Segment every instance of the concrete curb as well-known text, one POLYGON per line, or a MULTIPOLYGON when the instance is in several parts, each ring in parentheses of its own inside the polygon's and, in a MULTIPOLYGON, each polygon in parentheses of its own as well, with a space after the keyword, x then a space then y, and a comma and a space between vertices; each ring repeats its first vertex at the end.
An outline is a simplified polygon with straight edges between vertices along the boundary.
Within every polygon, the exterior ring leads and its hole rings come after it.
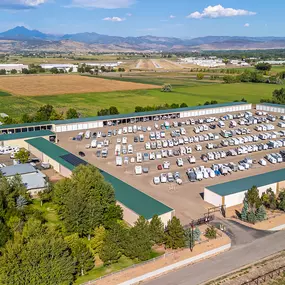
POLYGON ((269 229, 267 230, 270 231, 277 231, 284 230, 285 228, 285 224, 281 224, 283 225, 280 225, 276 227, 269 229))
POLYGON ((179 268, 201 260, 215 255, 223 252, 230 249, 231 247, 231 243, 225 245, 203 253, 193 257, 184 260, 165 267, 159 269, 140 276, 127 281, 119 284, 120 285, 132 285, 158 276, 179 268))

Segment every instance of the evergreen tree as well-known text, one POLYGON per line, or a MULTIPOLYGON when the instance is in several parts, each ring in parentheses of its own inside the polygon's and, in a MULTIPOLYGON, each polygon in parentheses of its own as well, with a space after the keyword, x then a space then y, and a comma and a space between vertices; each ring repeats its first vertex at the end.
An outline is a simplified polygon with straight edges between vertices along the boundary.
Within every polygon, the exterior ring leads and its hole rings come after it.
POLYGON ((151 239, 152 240, 154 244, 159 244, 163 243, 164 239, 164 226, 161 220, 158 216, 159 215, 154 215, 150 223, 149 228, 150 235, 151 239))
POLYGON ((80 164, 73 172, 71 179, 66 179, 60 182, 55 185, 53 199, 59 206, 62 219, 67 232, 72 233, 77 233, 81 236, 85 236, 91 234, 95 228, 104 223, 107 223, 106 217, 112 220, 120 219, 122 216, 121 211, 118 211, 115 205, 115 199, 114 190, 110 184, 106 182, 98 170, 98 169, 91 165, 85 166, 80 164), (114 216, 114 212, 118 214, 118 217, 114 216))
POLYGON ((13 240, 8 241, 2 250, 2 254, 0 258, 0 283, 4 285, 17 285, 30 284, 35 285, 39 284, 52 285, 56 284, 63 285, 73 283, 74 278, 75 268, 68 246, 64 240, 55 233, 47 231, 44 235, 36 235, 36 237, 23 238, 19 233, 16 233, 13 240))
POLYGON ((89 248, 87 246, 79 237, 77 233, 76 233, 66 237, 65 236, 65 240, 71 249, 71 253, 74 259, 75 265, 76 263, 76 268, 77 274, 82 276, 85 275, 87 271, 91 270, 94 266, 94 260, 93 255, 89 248))
POLYGON ((241 220, 243 221, 247 221, 248 213, 248 204, 246 200, 247 199, 244 199, 243 206, 241 213, 241 220))
POLYGON ((255 224, 256 222, 256 215, 254 211, 250 211, 248 214, 248 215, 247 219, 249 223, 255 224))
POLYGON ((267 217, 266 210, 264 206, 262 204, 258 209, 256 215, 256 220, 258 221, 262 221, 266 219, 267 217))
POLYGON ((217 235, 217 231, 215 227, 213 226, 211 226, 207 228, 205 232, 205 237, 209 238, 210 239, 216 239, 217 235))
POLYGON ((151 251, 151 247, 152 245, 150 237, 149 224, 147 220, 146 221, 144 217, 140 216, 136 222, 134 226, 134 227, 129 230, 129 243, 127 248, 126 249, 126 255, 132 259, 136 258, 140 260, 146 260, 149 258, 151 251))
POLYGON ((104 227, 102 226, 100 226, 96 228, 94 232, 94 236, 91 240, 91 243, 90 243, 92 250, 93 248, 94 253, 99 253, 101 251, 106 234, 106 231, 104 227))
POLYGON ((179 219, 174 216, 169 222, 168 220, 168 222, 165 234, 165 245, 168 249, 169 248, 175 249, 184 247, 185 243, 184 230, 181 224, 179 219))
POLYGON ((259 196, 259 192, 256 186, 253 186, 252 188, 247 191, 246 195, 246 199, 248 203, 250 210, 254 211, 259 208, 262 204, 261 200, 259 196))
POLYGON ((197 226, 194 230, 193 235, 194 233, 194 240, 196 241, 200 241, 201 237, 201 232, 199 228, 197 226))
POLYGON ((103 245, 99 254, 100 258, 106 265, 114 263, 118 261, 122 254, 118 244, 114 241, 114 236, 113 238, 112 233, 108 232, 104 240, 104 241, 103 245))
POLYGON ((190 248, 192 250, 194 247, 195 245, 194 232, 194 230, 192 234, 192 230, 193 229, 189 228, 185 230, 185 247, 190 248))

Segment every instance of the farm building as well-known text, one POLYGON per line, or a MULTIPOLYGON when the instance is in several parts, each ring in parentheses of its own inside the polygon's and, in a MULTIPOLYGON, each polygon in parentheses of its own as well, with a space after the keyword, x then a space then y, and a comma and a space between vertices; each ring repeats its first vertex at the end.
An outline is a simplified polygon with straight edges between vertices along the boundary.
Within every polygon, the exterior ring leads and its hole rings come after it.
POLYGON ((49 70, 53 68, 57 68, 59 70, 64 70, 65 72, 69 72, 69 71, 72 67, 72 72, 77 72, 78 68, 78 65, 70 64, 42 64, 40 65, 43 69, 48 70, 49 70))
POLYGON ((22 71, 22 69, 27 69, 29 68, 28 65, 20 64, 0 64, 0 69, 4 69, 9 72, 14 69, 19 73, 23 72, 22 71))
POLYGON ((36 169, 30 164, 19 164, 15 165, 9 166, 1 168, 0 169, 1 174, 8 179, 12 178, 16 175, 20 175, 23 183, 27 189, 28 193, 32 196, 36 195, 40 192, 46 189, 47 185, 46 179, 46 175, 36 169))
POLYGON ((101 128, 108 125, 115 125, 138 122, 146 120, 146 119, 151 121, 160 116, 174 116, 177 118, 188 118, 206 115, 211 115, 242 111, 251 110, 253 104, 242 102, 234 102, 230 103, 182 108, 175 109, 163 110, 125 114, 84 118, 73 119, 34 123, 30 123, 15 125, 6 125, 0 126, 0 134, 9 132, 13 133, 33 131, 44 130, 50 130, 57 133, 64 132, 82 130, 101 128))
POLYGON ((282 170, 278 170, 244 178, 228 182, 207 187, 204 190, 204 200, 212 205, 217 206, 225 205, 226 207, 230 207, 242 204, 246 193, 252 186, 257 186, 259 191, 260 197, 267 189, 271 188, 274 193, 278 193, 280 189, 285 188, 285 169, 280 169, 282 170))
POLYGON ((49 130, 40 130, 38 131, 22 132, 7 134, 1 134, 0 137, 0 146, 16 146, 24 148, 28 149, 27 148, 27 146, 26 139, 31 138, 42 137, 46 139, 51 141, 55 141, 56 137, 55 133, 54 133, 49 130))
POLYGON ((271 112, 280 113, 284 114, 285 112, 285 105, 278 104, 266 103, 256 104, 256 109, 260 111, 271 112))
MULTIPOLYGON (((123 208, 124 218, 130 225, 134 225, 135 221, 142 215, 149 221, 157 213, 165 225, 174 215, 174 210, 165 205, 115 177, 99 169, 106 180, 114 187, 117 203, 123 208)), ((42 138, 34 138, 26 141, 28 145, 28 150, 43 161, 50 163, 56 171, 65 177, 70 177, 74 168, 80 164, 87 164, 87 162, 72 154, 60 147, 42 138)))

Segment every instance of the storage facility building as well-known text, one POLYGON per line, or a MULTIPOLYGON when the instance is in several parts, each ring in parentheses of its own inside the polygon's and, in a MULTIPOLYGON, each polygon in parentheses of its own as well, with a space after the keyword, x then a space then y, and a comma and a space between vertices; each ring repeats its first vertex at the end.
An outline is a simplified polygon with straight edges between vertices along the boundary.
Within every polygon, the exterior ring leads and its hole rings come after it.
POLYGON ((266 103, 256 104, 256 109, 260 111, 271 112, 279 113, 284 114, 285 112, 285 105, 278 104, 266 103))
POLYGON ((226 207, 230 207, 238 205, 243 203, 244 198, 247 191, 254 186, 258 187, 260 197, 267 189, 271 188, 274 193, 278 194, 279 190, 285 188, 285 169, 280 169, 282 170, 278 170, 244 178, 224 183, 206 187, 204 190, 204 200, 212 205, 217 206, 225 205, 226 207))
POLYGON ((55 141, 56 139, 56 134, 49 130, 41 130, 41 131, 21 132, 20 133, 4 134, 0 135, 0 146, 16 146, 27 149, 28 147, 26 140, 30 138, 34 138, 41 137, 46 139, 50 141, 55 141))
POLYGON ((102 128, 108 125, 116 125, 130 123, 141 122, 147 119, 151 121, 160 116, 174 116, 177 118, 195 118, 198 116, 210 116, 227 113, 236 112, 241 112, 252 109, 252 104, 244 102, 232 102, 230 103, 219 104, 213 105, 199 106, 155 111, 124 114, 105 116, 98 116, 94 117, 73 119, 52 121, 48 122, 30 123, 14 125, 6 125, 0 126, 0 134, 10 132, 15 133, 42 130, 50 130, 57 133, 63 132, 102 128))
MULTIPOLYGON (((142 215, 149 221, 156 214, 159 216, 165 225, 174 215, 174 210, 160 202, 140 191, 128 184, 102 170, 99 169, 106 181, 112 184, 114 189, 117 203, 123 208, 124 218, 130 225, 134 225, 135 221, 142 215)), ((80 164, 87 164, 87 162, 43 138, 36 138, 34 139, 27 140, 28 150, 43 161, 51 164, 56 171, 65 177, 70 177, 74 168, 80 164)))

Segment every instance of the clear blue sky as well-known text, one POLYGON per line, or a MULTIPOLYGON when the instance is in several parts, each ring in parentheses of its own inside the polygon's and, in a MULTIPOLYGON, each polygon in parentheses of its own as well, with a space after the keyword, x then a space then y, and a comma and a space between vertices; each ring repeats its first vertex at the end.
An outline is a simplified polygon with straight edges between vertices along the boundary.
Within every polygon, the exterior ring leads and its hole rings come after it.
POLYGON ((223 0, 217 1, 207 0, 0 0, 0 30, 4 31, 18 25, 22 25, 27 27, 45 32, 59 34, 85 32, 95 32, 103 34, 122 36, 136 36, 145 35, 168 36, 187 38, 210 35, 264 36, 285 36, 285 19, 284 15, 285 5, 285 0, 223 0))

